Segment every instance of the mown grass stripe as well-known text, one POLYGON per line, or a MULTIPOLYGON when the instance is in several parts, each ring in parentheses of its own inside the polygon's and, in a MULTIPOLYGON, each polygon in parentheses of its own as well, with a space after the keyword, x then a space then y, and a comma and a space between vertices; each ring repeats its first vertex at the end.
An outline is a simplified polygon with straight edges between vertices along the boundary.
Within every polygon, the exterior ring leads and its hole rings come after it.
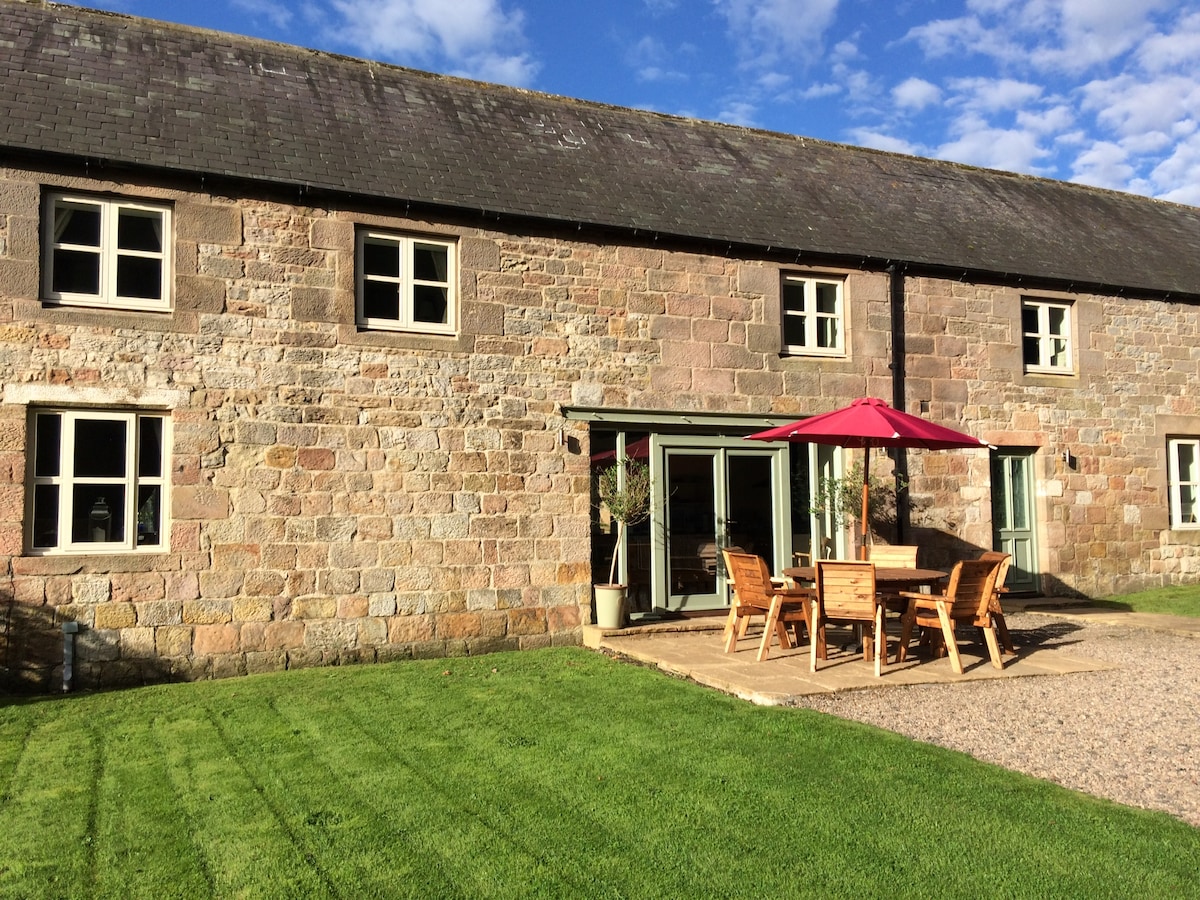
POLYGON ((52 897, 56 891, 70 892, 70 886, 89 883, 88 847, 92 839, 88 827, 94 796, 95 743, 88 728, 74 721, 70 714, 81 710, 73 704, 66 704, 37 716, 35 726, 29 733, 12 778, 12 789, 0 815, 0 889, 7 892, 16 887, 52 897))
POLYGON ((323 880, 316 876, 291 837, 277 821, 209 719, 206 708, 200 707, 159 722, 155 730, 164 749, 169 776, 180 798, 196 844, 202 849, 217 896, 234 896, 247 892, 254 893, 269 885, 273 896, 330 897, 323 880))

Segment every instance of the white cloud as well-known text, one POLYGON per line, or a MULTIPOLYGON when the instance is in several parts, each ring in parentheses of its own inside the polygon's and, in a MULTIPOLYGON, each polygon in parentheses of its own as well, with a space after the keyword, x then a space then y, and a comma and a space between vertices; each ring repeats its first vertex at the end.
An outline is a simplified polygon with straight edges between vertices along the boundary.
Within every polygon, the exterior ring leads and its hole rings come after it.
POLYGON ((778 60, 785 58, 800 64, 812 63, 820 54, 824 35, 834 20, 839 0, 713 0, 716 10, 726 21, 743 65, 754 66, 774 66, 778 60))
POLYGON ((928 106, 937 104, 941 101, 942 93, 940 88, 930 82, 920 78, 910 77, 892 89, 892 96, 895 103, 901 107, 913 110, 920 110, 928 106))
POLYGON ((995 78, 973 77, 952 80, 949 85, 956 94, 954 102, 974 111, 994 112, 1021 108, 1038 100, 1044 91, 1040 85, 1007 78, 995 78))
POLYGON ((1155 166, 1149 177, 1155 186, 1157 196, 1170 201, 1200 206, 1200 136, 1194 136, 1176 145, 1174 152, 1155 166))
POLYGON ((1097 141, 1075 158, 1072 167, 1072 181, 1094 186, 1118 190, 1123 189, 1136 174, 1136 168, 1130 164, 1128 151, 1112 141, 1097 141))
POLYGON ((1161 72, 1178 66, 1191 67, 1200 55, 1200 13, 1182 16, 1172 33, 1157 33, 1151 36, 1140 45, 1137 52, 1137 62, 1142 69, 1151 73, 1161 72))
POLYGON ((1157 130, 1170 131, 1175 124, 1181 121, 1200 118, 1200 83, 1194 75, 1166 75, 1151 79, 1142 80, 1133 74, 1122 74, 1116 78, 1089 82, 1081 88, 1084 109, 1095 113, 1098 123, 1122 136, 1157 130))
POLYGON ((826 82, 822 83, 813 84, 799 92, 797 96, 803 100, 813 100, 837 95, 843 92, 843 88, 839 84, 826 82))
POLYGON ((871 129, 862 128, 852 130, 850 134, 855 145, 906 155, 917 155, 921 152, 917 146, 906 140, 871 129))
POLYGON ((469 76, 518 85, 529 84, 538 67, 526 53, 505 52, 524 43, 522 12, 505 12, 497 0, 458 0, 453 15, 447 15, 443 0, 332 0, 331 6, 342 18, 335 39, 363 54, 403 63, 422 65, 443 56, 454 69, 469 76))
POLYGON ((757 108, 751 101, 738 100, 726 103, 717 115, 717 120, 725 123, 750 127, 758 127, 756 118, 757 108))
POLYGON ((936 157, 977 166, 1038 175, 1043 171, 1037 163, 1049 155, 1049 151, 1040 145, 1038 135, 1027 129, 995 127, 974 113, 968 113, 953 124, 953 130, 960 136, 955 140, 944 143, 936 149, 936 157))
POLYGON ((229 0, 232 8, 241 10, 252 16, 262 17, 267 20, 278 29, 286 30, 292 19, 292 11, 283 3, 272 0, 229 0))

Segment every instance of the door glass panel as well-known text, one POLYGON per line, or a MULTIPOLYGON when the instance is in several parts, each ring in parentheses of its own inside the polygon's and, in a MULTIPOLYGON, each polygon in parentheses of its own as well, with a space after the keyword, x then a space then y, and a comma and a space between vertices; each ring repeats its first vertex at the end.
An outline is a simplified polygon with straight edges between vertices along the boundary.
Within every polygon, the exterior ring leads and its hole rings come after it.
POLYGON ((717 574, 716 558, 718 549, 716 525, 716 504, 714 474, 715 454, 669 453, 667 457, 667 479, 666 483, 668 546, 667 571, 669 590, 672 595, 715 594, 717 574))
POLYGON ((728 459, 727 532, 729 545, 738 546, 746 551, 763 557, 773 569, 775 540, 773 518, 770 507, 772 492, 772 462, 771 457, 730 455, 728 459))

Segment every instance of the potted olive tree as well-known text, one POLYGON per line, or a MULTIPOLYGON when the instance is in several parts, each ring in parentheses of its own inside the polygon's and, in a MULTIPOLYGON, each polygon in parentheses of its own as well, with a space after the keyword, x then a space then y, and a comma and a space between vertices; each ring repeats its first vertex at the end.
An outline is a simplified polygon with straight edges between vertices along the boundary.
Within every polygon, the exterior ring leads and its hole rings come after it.
POLYGON ((597 475, 596 495, 598 499, 600 513, 617 525, 608 583, 594 585, 596 608, 596 624, 603 628, 618 628, 623 625, 628 584, 617 584, 618 556, 624 543, 629 526, 645 521, 650 515, 651 483, 649 467, 644 463, 625 457, 599 471, 597 475))
MULTIPOLYGON (((856 462, 842 477, 823 477, 819 480, 815 500, 810 512, 826 518, 828 527, 834 530, 844 529, 857 522, 861 517, 864 474, 862 465, 856 462)), ((894 526, 896 519, 896 480, 871 475, 868 493, 868 529, 871 536, 879 535, 883 527, 894 526)))

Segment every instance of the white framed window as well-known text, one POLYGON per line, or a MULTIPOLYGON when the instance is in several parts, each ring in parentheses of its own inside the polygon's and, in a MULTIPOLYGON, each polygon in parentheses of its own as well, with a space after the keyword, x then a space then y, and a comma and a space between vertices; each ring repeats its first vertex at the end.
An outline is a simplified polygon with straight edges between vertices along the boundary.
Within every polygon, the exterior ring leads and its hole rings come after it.
POLYGON ((361 229, 358 235, 356 256, 357 280, 357 324, 367 328, 453 335, 456 329, 455 244, 446 240, 361 229))
POLYGON ((842 356, 846 354, 845 338, 844 281, 827 278, 785 275, 781 285, 782 308, 782 340, 784 352, 793 354, 842 356))
POLYGON ((1168 443, 1169 463, 1169 484, 1172 527, 1182 529, 1200 529, 1200 437, 1171 439, 1168 443))
POLYGON ((118 199, 69 194, 51 194, 45 199, 43 219, 43 298, 65 304, 134 309, 168 309, 170 305, 170 281, 171 211, 170 207, 118 199))
POLYGON ((32 553, 161 552, 167 550, 166 480, 169 421, 167 414, 96 410, 40 409, 30 412, 29 477, 27 481, 27 546, 32 553))
POLYGON ((1023 358, 1026 372, 1067 373, 1073 372, 1071 330, 1071 305, 1065 302, 1026 298, 1022 300, 1021 315, 1023 338, 1023 358))

